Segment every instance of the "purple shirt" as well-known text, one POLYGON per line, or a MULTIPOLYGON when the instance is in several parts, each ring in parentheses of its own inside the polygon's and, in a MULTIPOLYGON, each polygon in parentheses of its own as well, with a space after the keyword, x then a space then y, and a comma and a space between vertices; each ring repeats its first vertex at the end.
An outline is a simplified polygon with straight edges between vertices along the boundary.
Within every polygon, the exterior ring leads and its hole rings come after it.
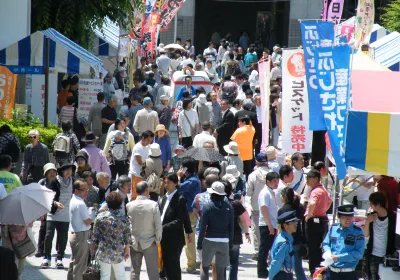
POLYGON ((88 163, 92 169, 92 171, 99 172, 106 172, 110 177, 111 179, 111 173, 107 160, 106 156, 104 154, 103 150, 102 150, 98 148, 93 144, 87 144, 85 148, 81 150, 86 151, 89 156, 89 157, 88 163))

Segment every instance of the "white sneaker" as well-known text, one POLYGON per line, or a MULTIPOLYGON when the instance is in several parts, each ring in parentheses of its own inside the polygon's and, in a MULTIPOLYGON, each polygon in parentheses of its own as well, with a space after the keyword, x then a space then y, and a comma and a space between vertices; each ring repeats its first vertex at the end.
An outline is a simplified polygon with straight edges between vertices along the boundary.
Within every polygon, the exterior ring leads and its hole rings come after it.
POLYGON ((63 266, 62 260, 57 259, 56 264, 56 268, 59 269, 64 269, 64 264, 63 266))
POLYGON ((50 260, 45 257, 44 257, 41 265, 40 268, 44 269, 49 268, 51 264, 51 260, 50 260))

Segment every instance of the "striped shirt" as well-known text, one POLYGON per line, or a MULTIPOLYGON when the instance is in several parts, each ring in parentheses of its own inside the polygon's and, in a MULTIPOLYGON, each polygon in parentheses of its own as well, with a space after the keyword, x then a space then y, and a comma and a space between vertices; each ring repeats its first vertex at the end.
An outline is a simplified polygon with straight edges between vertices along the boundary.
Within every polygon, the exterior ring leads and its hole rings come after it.
POLYGON ((62 124, 64 122, 70 121, 73 125, 74 113, 75 108, 71 106, 64 106, 63 108, 62 106, 59 116, 60 124, 62 124))

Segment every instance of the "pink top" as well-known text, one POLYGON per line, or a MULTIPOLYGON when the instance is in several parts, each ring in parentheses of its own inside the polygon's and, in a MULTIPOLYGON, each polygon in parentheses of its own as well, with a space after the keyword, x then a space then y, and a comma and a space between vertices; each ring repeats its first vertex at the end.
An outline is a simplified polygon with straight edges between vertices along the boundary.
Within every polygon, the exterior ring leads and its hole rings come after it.
POLYGON ((316 205, 313 212, 313 216, 316 217, 324 217, 326 216, 326 212, 329 208, 331 200, 328 193, 325 188, 321 185, 319 185, 312 189, 305 215, 307 215, 311 201, 316 201, 316 205))

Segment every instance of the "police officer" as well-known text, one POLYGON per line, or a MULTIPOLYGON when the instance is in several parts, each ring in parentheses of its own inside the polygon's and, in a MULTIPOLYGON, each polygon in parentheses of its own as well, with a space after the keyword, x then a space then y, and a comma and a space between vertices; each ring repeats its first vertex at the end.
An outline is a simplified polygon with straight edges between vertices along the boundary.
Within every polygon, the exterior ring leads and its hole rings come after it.
POLYGON ((299 220, 296 216, 296 211, 289 211, 281 214, 278 218, 278 222, 281 226, 282 231, 275 240, 271 250, 271 263, 268 269, 269 273, 269 280, 292 280, 293 278, 294 259, 293 248, 293 239, 292 234, 297 231, 298 221, 299 220))
POLYGON ((340 224, 334 224, 328 232, 323 242, 324 257, 330 258, 334 261, 327 269, 326 279, 333 280, 357 280, 358 278, 355 269, 360 259, 362 259, 365 247, 365 236, 363 230, 359 227, 353 224, 354 211, 355 205, 343 205, 338 208, 338 216, 340 220, 340 224))

